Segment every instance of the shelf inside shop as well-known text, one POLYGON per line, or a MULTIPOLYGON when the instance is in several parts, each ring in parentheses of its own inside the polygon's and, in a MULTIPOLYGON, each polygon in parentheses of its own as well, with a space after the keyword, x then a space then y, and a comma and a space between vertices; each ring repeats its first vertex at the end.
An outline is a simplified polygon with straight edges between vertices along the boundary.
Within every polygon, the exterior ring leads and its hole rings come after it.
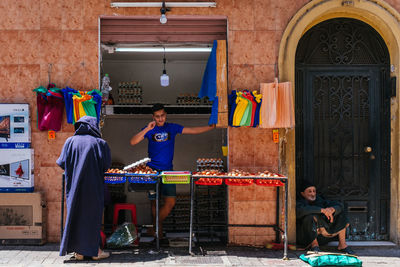
MULTIPOLYGON (((150 114, 152 113, 151 109, 153 105, 106 105, 104 111, 105 115, 124 114, 150 114)), ((168 114, 211 114, 211 105, 165 105, 165 109, 168 114)))

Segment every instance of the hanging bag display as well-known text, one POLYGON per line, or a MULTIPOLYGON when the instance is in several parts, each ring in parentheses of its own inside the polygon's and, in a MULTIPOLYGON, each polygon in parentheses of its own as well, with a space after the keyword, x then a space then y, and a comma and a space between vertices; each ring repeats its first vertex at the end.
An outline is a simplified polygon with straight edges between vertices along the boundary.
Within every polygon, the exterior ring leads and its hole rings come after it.
POLYGON ((292 87, 290 82, 286 82, 282 83, 279 83, 278 86, 277 109, 277 113, 276 120, 274 128, 290 128, 294 127, 295 123, 294 111, 293 100, 292 87))
POLYGON ((56 88, 53 88, 47 91, 47 103, 44 114, 43 118, 40 124, 40 129, 59 131, 61 128, 63 114, 64 106, 64 100, 63 96, 60 92, 60 89, 56 88))
POLYGON ((259 86, 261 86, 262 101, 260 113, 261 115, 261 119, 260 128, 291 128, 295 126, 295 121, 293 99, 292 87, 290 82, 279 83, 276 77, 274 83, 263 83, 259 86))
POLYGON ((274 83, 261 83, 260 86, 261 93, 263 97, 263 101, 262 101, 260 113, 262 122, 260 125, 261 128, 276 128, 275 124, 277 117, 277 113, 278 91, 278 81, 279 80, 275 79, 274 83))
POLYGON ((47 94, 47 89, 42 86, 41 86, 37 88, 32 91, 36 92, 37 104, 37 126, 39 130, 43 131, 44 130, 48 130, 45 128, 41 128, 45 126, 41 126, 47 104, 47 99, 46 92, 47 94))

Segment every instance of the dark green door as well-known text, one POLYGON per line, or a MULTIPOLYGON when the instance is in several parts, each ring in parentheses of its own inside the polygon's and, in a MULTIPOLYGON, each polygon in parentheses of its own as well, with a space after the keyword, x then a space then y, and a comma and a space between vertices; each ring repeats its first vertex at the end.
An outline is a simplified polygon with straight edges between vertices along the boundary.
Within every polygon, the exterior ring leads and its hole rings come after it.
POLYGON ((353 19, 337 18, 320 23, 308 31, 299 42, 296 55, 296 181, 306 179, 316 183, 318 191, 328 198, 341 200, 346 204, 351 222, 349 236, 350 240, 387 240, 389 235, 390 165, 390 127, 389 56, 387 47, 377 32, 367 24, 353 19))

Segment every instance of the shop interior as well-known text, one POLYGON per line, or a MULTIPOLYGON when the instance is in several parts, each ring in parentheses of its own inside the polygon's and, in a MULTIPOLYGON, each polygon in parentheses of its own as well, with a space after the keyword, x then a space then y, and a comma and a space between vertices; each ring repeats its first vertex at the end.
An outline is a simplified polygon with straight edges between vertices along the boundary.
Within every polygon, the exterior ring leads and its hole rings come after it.
MULTIPOLYGON (((107 73, 110 78, 110 84, 112 88, 109 104, 106 108, 103 125, 101 130, 103 137, 109 144, 112 154, 113 167, 120 168, 147 157, 147 139, 134 146, 130 146, 130 139, 152 120, 151 107, 153 103, 161 103, 166 106, 167 116, 167 121, 180 124, 187 127, 207 126, 211 111, 211 103, 205 99, 199 99, 197 96, 200 90, 203 75, 211 49, 212 44, 184 43, 186 44, 163 44, 151 45, 147 44, 101 45, 101 55, 100 72, 102 77, 107 73), (169 75, 169 86, 161 86, 161 74, 169 75)), ((191 171, 196 171, 198 158, 219 158, 223 160, 224 169, 226 169, 227 158, 223 156, 221 147, 227 145, 227 129, 217 128, 209 132, 198 135, 178 135, 175 141, 174 170, 191 171)), ((109 185, 111 199, 113 203, 123 202, 136 204, 138 226, 152 224, 150 202, 147 197, 147 190, 138 190, 132 191, 128 183, 121 185, 109 185)), ((198 188, 197 203, 208 210, 212 204, 219 211, 201 213, 198 209, 197 223, 201 219, 205 222, 218 220, 227 224, 226 191, 226 185, 221 186, 198 188), (211 204, 209 195, 214 196, 211 204)), ((174 209, 164 223, 164 230, 168 238, 168 233, 177 232, 188 233, 189 223, 189 209, 190 191, 189 184, 177 185, 177 202, 174 209)), ((216 229, 202 229, 209 233, 206 237, 215 240, 215 234, 220 241, 226 242, 227 227, 216 229)), ((105 214, 105 227, 112 222, 112 206, 105 214)), ((129 222, 129 214, 125 214, 125 219, 129 222)))

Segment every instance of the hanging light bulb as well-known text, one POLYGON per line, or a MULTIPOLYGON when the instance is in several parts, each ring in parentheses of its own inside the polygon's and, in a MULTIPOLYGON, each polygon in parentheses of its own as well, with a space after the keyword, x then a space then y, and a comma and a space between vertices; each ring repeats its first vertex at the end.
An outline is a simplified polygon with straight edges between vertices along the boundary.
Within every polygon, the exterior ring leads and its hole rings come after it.
POLYGON ((162 14, 160 18, 160 23, 163 24, 167 23, 167 18, 165 14, 162 14))
POLYGON ((168 8, 166 8, 165 1, 163 1, 162 4, 162 6, 160 10, 161 14, 160 21, 161 24, 166 24, 167 22, 166 12, 171 10, 168 8))
POLYGON ((165 63, 166 65, 165 51, 165 47, 164 49, 163 66, 164 66, 163 70, 163 74, 160 77, 160 82, 161 86, 165 87, 169 86, 169 77, 166 72, 165 63))
POLYGON ((160 77, 161 86, 165 87, 169 86, 169 76, 167 75, 165 70, 163 70, 163 74, 160 77))

